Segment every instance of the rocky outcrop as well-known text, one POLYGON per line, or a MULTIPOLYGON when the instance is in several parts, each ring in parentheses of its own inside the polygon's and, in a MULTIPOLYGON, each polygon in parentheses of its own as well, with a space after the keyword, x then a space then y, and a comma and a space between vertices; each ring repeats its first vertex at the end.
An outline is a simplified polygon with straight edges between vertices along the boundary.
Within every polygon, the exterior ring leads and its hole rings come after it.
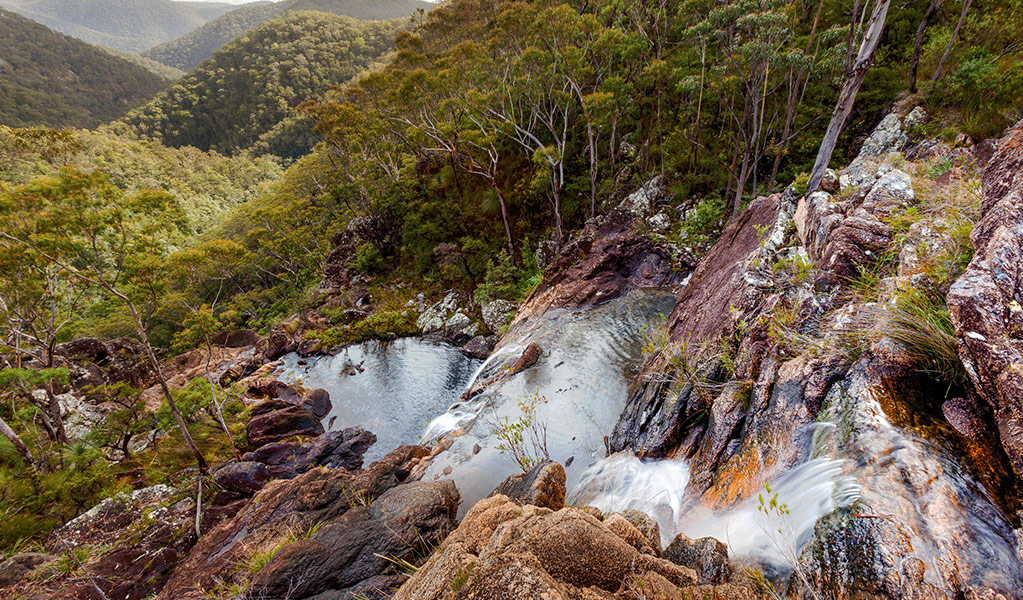
MULTIPOLYGON (((802 497, 812 480, 827 487, 831 502, 817 516, 831 514, 811 533, 812 518, 794 538, 813 540, 798 562, 811 585, 829 598, 1010 597, 1023 581, 1015 530, 1018 484, 1003 458, 980 447, 989 421, 982 413, 1015 394, 1010 373, 1022 361, 1012 331, 1019 297, 1020 234, 1020 162, 1006 162, 995 187, 992 166, 985 174, 985 215, 973 236, 978 255, 949 297, 965 361, 977 388, 989 390, 980 401, 935 376, 883 328, 872 329, 899 287, 929 285, 920 267, 948 245, 951 233, 939 215, 925 215, 897 236, 889 229, 893 218, 924 211, 909 173, 921 178, 927 166, 908 163, 886 151, 907 143, 889 130, 838 176, 844 189, 801 197, 791 188, 777 197, 758 199, 732 224, 694 273, 670 317, 658 351, 631 386, 629 402, 611 438, 611 449, 686 459, 691 473, 679 506, 716 510, 748 510, 766 482, 805 476, 804 485, 783 493, 780 502, 802 497), (848 278, 877 265, 883 252, 886 278, 877 286, 875 302, 847 292, 848 278)), ((1014 144, 1003 145, 993 165, 1023 143, 1018 129, 1014 144)), ((793 579, 788 593, 810 597, 802 582, 793 579)), ((672 513, 672 505, 650 506, 651 514, 672 513)))
POLYGON ((1023 475, 1023 121, 999 143, 999 150, 984 171, 982 215, 971 236, 976 252, 965 273, 952 287, 947 298, 960 346, 960 354, 977 396, 982 400, 981 415, 990 414, 997 424, 998 436, 1018 475, 1023 475))
POLYGON ((246 428, 249 445, 257 447, 295 437, 317 437, 324 433, 324 429, 315 414, 300 406, 293 405, 278 399, 263 402, 252 409, 251 418, 246 428))
POLYGON ((564 468, 560 463, 547 460, 535 466, 525 473, 510 475, 491 495, 503 495, 519 503, 557 510, 565 506, 566 488, 566 476, 564 468))
POLYGON ((595 517, 579 509, 565 508, 555 511, 529 505, 521 507, 505 496, 497 495, 481 501, 468 512, 459 527, 445 542, 443 550, 432 557, 394 596, 394 600, 433 600, 461 598, 522 600, 539 598, 558 599, 584 599, 631 598, 631 583, 641 577, 653 577, 677 598, 683 597, 683 590, 696 583, 696 574, 690 569, 640 552, 595 517))
POLYGON ((123 382, 137 388, 147 388, 155 382, 155 372, 149 362, 144 349, 140 343, 127 338, 120 338, 106 342, 93 338, 80 338, 56 346, 54 354, 64 361, 71 371, 71 386, 77 389, 123 382))
POLYGON ((668 247, 653 242, 650 238, 635 229, 632 214, 617 208, 601 220, 591 222, 563 248, 546 269, 542 283, 528 298, 516 317, 515 322, 541 314, 551 307, 579 307, 595 305, 618 297, 635 288, 669 286, 682 281, 688 270, 687 265, 675 263, 672 252, 668 247))
POLYGON ((729 579, 730 569, 728 558, 727 546, 714 538, 709 537, 692 540, 683 534, 679 534, 662 554, 662 558, 681 565, 686 565, 694 569, 701 584, 723 584, 729 579))
POLYGON ((394 561, 414 556, 415 548, 428 548, 440 542, 454 526, 459 499, 458 491, 451 481, 435 482, 412 482, 392 488, 366 506, 356 506, 309 537, 286 546, 261 570, 254 576, 249 593, 251 597, 307 598, 326 594, 339 598, 373 597, 386 599, 389 591, 399 586, 405 579, 395 566, 394 561))
POLYGON ((234 517, 222 523, 199 541, 160 592, 159 599, 200 599, 233 585, 249 590, 250 597, 309 598, 313 597, 350 598, 359 593, 372 599, 401 582, 401 571, 395 563, 403 559, 413 560, 422 543, 428 547, 440 541, 453 528, 459 497, 451 482, 404 483, 412 466, 423 454, 423 448, 404 446, 362 471, 316 468, 290 480, 271 481, 234 517))
MULTIPOLYGON (((357 427, 338 431, 327 432, 308 442, 300 444, 295 442, 277 442, 267 444, 242 456, 242 463, 257 463, 266 467, 269 477, 281 479, 289 479, 318 466, 356 470, 363 466, 363 455, 376 441, 376 435, 357 427)), ((259 468, 247 467, 251 470, 259 468)))
MULTIPOLYGON (((77 548, 82 565, 75 565, 70 573, 57 569, 52 570, 48 576, 23 578, 7 591, 0 582, 0 597, 74 600, 106 597, 139 600, 150 597, 158 591, 195 541, 195 503, 189 494, 168 486, 158 485, 107 499, 51 533, 44 544, 52 555, 67 555, 77 548)), ((0 565, 0 571, 14 572, 7 568, 16 563, 23 567, 38 565, 44 557, 32 555, 29 563, 23 555, 0 565)), ((204 514, 203 528, 212 527, 225 513, 221 504, 218 509, 204 514)))
POLYGON ((654 375, 668 370, 674 352, 684 351, 694 354, 703 347, 715 343, 727 332, 731 331, 745 308, 760 306, 762 279, 757 279, 751 266, 773 241, 775 230, 783 231, 789 218, 781 209, 782 199, 779 195, 758 199, 738 218, 729 225, 718 242, 693 273, 678 302, 668 318, 668 339, 672 340, 672 348, 665 348, 647 364, 630 389, 628 402, 610 440, 612 452, 628 448, 642 449, 650 455, 663 455, 678 445, 684 432, 684 424, 707 408, 704 396, 690 386, 669 402, 666 393, 672 382, 654 375))
POLYGON ((27 552, 14 555, 0 563, 0 592, 5 589, 11 587, 20 582, 30 573, 38 567, 55 559, 55 556, 43 553, 33 552, 27 552))

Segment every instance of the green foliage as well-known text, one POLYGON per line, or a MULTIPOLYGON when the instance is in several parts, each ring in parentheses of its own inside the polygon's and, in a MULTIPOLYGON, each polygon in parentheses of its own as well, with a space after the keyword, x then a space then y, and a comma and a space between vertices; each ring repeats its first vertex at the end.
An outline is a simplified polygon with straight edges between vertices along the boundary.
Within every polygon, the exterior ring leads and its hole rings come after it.
POLYGON ((186 71, 196 67, 224 45, 248 31, 257 28, 269 20, 290 11, 319 11, 364 20, 383 20, 405 18, 420 9, 428 10, 433 7, 429 3, 412 0, 285 0, 277 2, 239 7, 177 38, 146 50, 143 56, 186 71))
POLYGON ((721 225, 725 216, 725 201, 719 197, 706 197, 696 203, 693 213, 683 222, 683 230, 690 240, 700 243, 705 243, 711 239, 713 234, 721 225))
POLYGON ((165 190, 176 198, 188 218, 192 233, 202 234, 223 220, 225 212, 255 197, 269 181, 280 177, 282 170, 278 162, 268 157, 254 158, 244 156, 229 158, 213 152, 204 152, 191 147, 167 148, 151 142, 137 141, 104 133, 81 131, 59 131, 45 128, 13 129, 0 125, 0 180, 16 185, 26 184, 40 176, 56 176, 61 168, 72 165, 89 165, 89 171, 98 170, 109 176, 112 184, 129 193, 158 189, 165 190))
MULTIPOLYGON (((250 148, 287 118, 296 116, 297 104, 326 92, 330 87, 345 83, 390 49, 396 25, 385 22, 358 22, 346 17, 314 12, 290 12, 266 23, 221 48, 212 57, 145 106, 133 111, 114 127, 115 131, 128 132, 175 147, 189 146, 231 154, 250 148)), ((306 134, 297 147, 279 148, 282 156, 299 157, 309 150, 306 134)))
POLYGON ((89 391, 89 395, 97 401, 108 403, 109 411, 103 421, 93 428, 86 437, 87 441, 99 448, 106 450, 108 458, 117 462, 132 458, 131 443, 141 438, 146 434, 155 432, 157 428, 155 416, 147 410, 140 391, 123 382, 117 384, 100 386, 89 391))
POLYGON ((517 268, 506 251, 501 250, 495 259, 488 260, 486 272, 484 279, 477 287, 474 294, 474 299, 476 303, 481 305, 497 300, 521 301, 540 282, 540 275, 539 270, 536 266, 535 256, 527 255, 532 261, 527 261, 524 268, 517 268))
POLYGON ((354 268, 364 274, 372 274, 381 271, 384 266, 383 258, 379 250, 372 243, 366 242, 357 247, 353 265, 354 268))
POLYGON ((319 340, 318 348, 328 350, 361 342, 370 339, 382 339, 386 340, 415 335, 421 333, 417 323, 417 315, 414 311, 403 309, 398 310, 377 310, 364 319, 355 323, 332 328, 325 331, 311 334, 319 340))
POLYGON ((515 463, 525 472, 540 463, 550 458, 547 448, 547 433, 546 422, 537 415, 537 407, 547 403, 547 398, 537 393, 521 398, 517 403, 521 416, 513 421, 507 417, 496 419, 492 431, 498 442, 495 447, 501 454, 510 454, 515 463))
POLYGON ((0 73, 0 123, 16 127, 43 125, 58 127, 93 127, 123 115, 129 110, 146 102, 166 86, 167 81, 144 68, 80 41, 60 35, 39 24, 0 8, 0 56, 4 57, 0 73), (68 85, 68 78, 74 78, 74 85, 68 85))
POLYGON ((910 356, 920 370, 931 373, 940 380, 953 384, 964 384, 968 379, 966 370, 959 356, 958 343, 947 306, 942 298, 936 298, 918 290, 908 289, 898 293, 894 306, 885 308, 876 333, 891 338, 905 346, 910 356))

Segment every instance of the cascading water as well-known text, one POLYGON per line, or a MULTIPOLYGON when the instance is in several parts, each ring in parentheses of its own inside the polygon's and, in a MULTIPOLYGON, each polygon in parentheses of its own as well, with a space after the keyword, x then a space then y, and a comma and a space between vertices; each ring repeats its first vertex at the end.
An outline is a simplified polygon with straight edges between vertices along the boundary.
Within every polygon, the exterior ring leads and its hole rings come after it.
POLYGON ((481 361, 467 357, 456 347, 414 338, 406 338, 390 342, 371 341, 349 347, 338 355, 309 359, 308 365, 299 365, 300 356, 293 354, 285 356, 280 378, 290 383, 299 383, 308 388, 323 388, 331 394, 332 410, 322 421, 326 430, 334 430, 360 426, 374 433, 379 440, 365 453, 366 462, 379 459, 399 445, 420 443, 419 435, 434 416, 443 411, 480 369, 481 361))
POLYGON ((577 310, 551 309, 531 320, 522 320, 504 335, 504 344, 480 371, 481 380, 510 367, 529 343, 538 343, 544 353, 538 364, 467 400, 455 402, 446 413, 436 418, 423 436, 432 438, 446 430, 458 429, 450 449, 436 457, 425 478, 451 477, 461 491, 463 513, 519 468, 510 456, 497 450, 499 441, 494 434, 495 423, 507 419, 513 423, 522 416, 518 401, 537 394, 547 401, 538 405, 535 422, 546 427, 547 449, 551 458, 565 465, 570 489, 583 472, 606 454, 605 435, 612 429, 624 405, 629 383, 642 364, 643 329, 658 324, 660 315, 668 313, 677 298, 666 290, 636 290, 623 297, 595 307, 577 310))
POLYGON ((788 560, 809 540, 817 519, 840 507, 848 507, 859 498, 859 486, 849 472, 851 465, 845 460, 818 458, 807 461, 781 474, 771 482, 772 494, 764 492, 726 510, 710 510, 683 497, 689 478, 689 465, 684 461, 668 460, 642 460, 630 454, 617 454, 599 462, 586 472, 569 498, 571 504, 594 506, 606 512, 634 509, 647 513, 658 522, 662 545, 666 547, 681 532, 692 538, 713 537, 727 543, 731 557, 748 558, 784 569, 788 560), (770 503, 773 494, 777 494, 778 502, 787 505, 788 515, 772 509, 770 503))

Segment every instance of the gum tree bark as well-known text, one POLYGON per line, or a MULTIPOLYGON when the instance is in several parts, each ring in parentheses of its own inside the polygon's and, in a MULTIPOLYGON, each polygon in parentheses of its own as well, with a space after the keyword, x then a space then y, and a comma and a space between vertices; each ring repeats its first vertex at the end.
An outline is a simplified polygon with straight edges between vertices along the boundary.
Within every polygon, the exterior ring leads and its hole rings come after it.
POLYGON ((818 188, 832 156, 839 136, 854 106, 856 96, 866 76, 873 64, 884 27, 891 0, 876 0, 871 16, 865 27, 865 33, 855 60, 843 85, 830 122, 820 147, 806 190, 807 195, 818 188))

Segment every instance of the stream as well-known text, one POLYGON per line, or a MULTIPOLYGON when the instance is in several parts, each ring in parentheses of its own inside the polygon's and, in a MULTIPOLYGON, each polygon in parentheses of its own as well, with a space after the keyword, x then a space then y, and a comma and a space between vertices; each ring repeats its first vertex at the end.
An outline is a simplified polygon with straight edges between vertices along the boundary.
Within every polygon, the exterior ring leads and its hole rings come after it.
POLYGON ((335 356, 317 358, 299 366, 297 354, 286 356, 281 378, 310 388, 321 387, 329 392, 334 406, 323 422, 328 431, 359 425, 379 436, 365 457, 368 464, 397 446, 447 438, 451 447, 434 458, 423 479, 454 479, 462 496, 460 516, 520 468, 509 453, 500 450, 499 425, 519 422, 524 404, 536 403, 534 420, 550 458, 566 466, 569 504, 595 506, 604 511, 639 509, 657 519, 665 548, 679 532, 694 538, 712 536, 728 544, 730 555, 785 570, 812 536, 817 520, 838 508, 859 507, 900 521, 911 533, 915 553, 938 573, 948 572, 947 560, 968 560, 956 566, 970 581, 1006 590, 1023 580, 1023 572, 1010 523, 977 483, 968 477, 952 454, 890 422, 866 389, 844 389, 815 422, 796 434, 805 450, 797 463, 767 474, 772 490, 713 512, 685 495, 691 469, 685 460, 642 460, 628 453, 606 456, 605 436, 612 430, 626 401, 629 384, 643 363, 644 330, 661 326, 661 315, 670 312, 676 298, 666 290, 636 290, 625 297, 583 310, 551 309, 541 315, 516 321, 486 362, 467 358, 458 348, 415 338, 355 345, 335 356), (535 342, 544 350, 537 364, 514 376, 506 376, 528 344, 535 342), (496 377, 497 382, 470 399, 460 397, 474 382, 496 377), (772 494, 788 508, 785 514, 769 506, 772 494))

